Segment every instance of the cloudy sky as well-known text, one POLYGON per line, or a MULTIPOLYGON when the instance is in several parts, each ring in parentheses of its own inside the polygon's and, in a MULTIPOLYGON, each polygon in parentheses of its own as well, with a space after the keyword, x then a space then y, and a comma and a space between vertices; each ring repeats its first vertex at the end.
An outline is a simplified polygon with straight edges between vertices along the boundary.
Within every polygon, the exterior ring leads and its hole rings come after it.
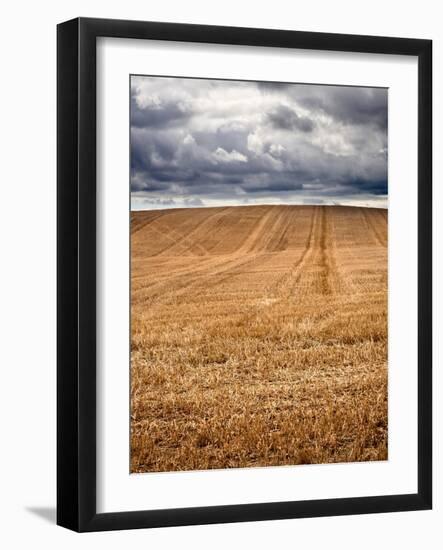
POLYGON ((133 209, 142 209, 257 204, 348 204, 387 207, 387 89, 256 82, 227 81, 140 76, 131 76, 131 201, 133 209))

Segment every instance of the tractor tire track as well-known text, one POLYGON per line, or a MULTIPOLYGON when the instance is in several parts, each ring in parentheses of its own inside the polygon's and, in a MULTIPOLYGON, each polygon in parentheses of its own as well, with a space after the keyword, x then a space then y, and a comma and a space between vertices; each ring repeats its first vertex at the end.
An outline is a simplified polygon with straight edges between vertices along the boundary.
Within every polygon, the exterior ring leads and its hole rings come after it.
POLYGON ((171 251, 176 246, 185 248, 181 252, 187 252, 194 246, 201 254, 199 255, 207 255, 209 250, 197 243, 192 241, 192 238, 206 226, 210 226, 213 221, 218 220, 229 213, 229 209, 224 208, 220 211, 214 212, 197 223, 188 234, 182 235, 179 234, 174 230, 170 228, 163 232, 163 235, 172 240, 173 244, 164 248, 151 256, 153 257, 163 255, 171 255, 171 251))
POLYGON ((362 210, 363 214, 363 215, 368 227, 372 232, 374 236, 376 241, 380 246, 385 247, 386 247, 387 243, 387 238, 383 236, 376 226, 376 224, 373 219, 372 216, 369 216, 367 211, 364 209, 362 210))
MULTIPOLYGON (((265 215, 259 218, 255 228, 236 251, 228 256, 228 261, 226 256, 214 256, 213 260, 207 264, 201 269, 192 270, 186 278, 181 274, 178 276, 173 276, 166 281, 160 283, 156 289, 154 284, 149 287, 155 290, 147 298, 150 300, 162 298, 160 297, 166 293, 169 299, 176 298, 191 288, 196 286, 204 278, 211 278, 215 276, 220 275, 235 268, 243 267, 252 263, 262 254, 256 253, 251 255, 251 253, 263 237, 267 224, 275 213, 272 209, 266 212, 265 215), (221 269, 216 269, 221 265, 221 269)), ((214 284, 219 284, 234 274, 228 272, 225 276, 214 284)), ((207 287, 211 286, 210 282, 207 287)))

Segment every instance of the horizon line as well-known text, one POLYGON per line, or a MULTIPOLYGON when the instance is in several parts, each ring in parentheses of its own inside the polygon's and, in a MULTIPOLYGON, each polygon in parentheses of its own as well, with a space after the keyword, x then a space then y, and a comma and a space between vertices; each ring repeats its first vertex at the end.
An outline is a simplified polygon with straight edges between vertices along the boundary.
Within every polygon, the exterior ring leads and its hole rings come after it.
POLYGON ((229 207, 233 208, 242 207, 276 206, 299 207, 324 206, 341 207, 364 208, 389 210, 389 204, 384 205, 354 204, 332 203, 314 203, 310 204, 302 203, 298 204, 290 203, 268 203, 246 204, 240 204, 234 205, 230 204, 210 205, 168 205, 151 208, 130 208, 130 212, 140 212, 158 210, 191 209, 220 208, 225 208, 229 207))

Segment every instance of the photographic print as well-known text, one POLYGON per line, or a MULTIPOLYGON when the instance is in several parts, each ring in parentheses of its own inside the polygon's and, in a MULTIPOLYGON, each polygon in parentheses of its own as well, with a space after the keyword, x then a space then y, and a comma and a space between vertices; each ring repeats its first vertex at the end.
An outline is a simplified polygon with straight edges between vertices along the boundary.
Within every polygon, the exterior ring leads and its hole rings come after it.
POLYGON ((131 305, 131 396, 130 443, 131 473, 160 472, 387 460, 388 454, 388 359, 387 355, 388 241, 388 128, 388 89, 380 88, 131 75, 130 79, 131 305))

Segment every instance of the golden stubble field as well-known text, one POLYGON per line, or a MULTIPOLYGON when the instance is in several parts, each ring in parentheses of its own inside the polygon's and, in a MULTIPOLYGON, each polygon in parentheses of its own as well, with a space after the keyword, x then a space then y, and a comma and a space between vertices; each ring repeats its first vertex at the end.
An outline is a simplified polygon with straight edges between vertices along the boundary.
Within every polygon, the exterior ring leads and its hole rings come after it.
POLYGON ((378 209, 331 206, 248 206, 135 212, 131 213, 131 314, 132 330, 131 355, 131 472, 143 472, 380 460, 387 460, 387 211, 378 209))

